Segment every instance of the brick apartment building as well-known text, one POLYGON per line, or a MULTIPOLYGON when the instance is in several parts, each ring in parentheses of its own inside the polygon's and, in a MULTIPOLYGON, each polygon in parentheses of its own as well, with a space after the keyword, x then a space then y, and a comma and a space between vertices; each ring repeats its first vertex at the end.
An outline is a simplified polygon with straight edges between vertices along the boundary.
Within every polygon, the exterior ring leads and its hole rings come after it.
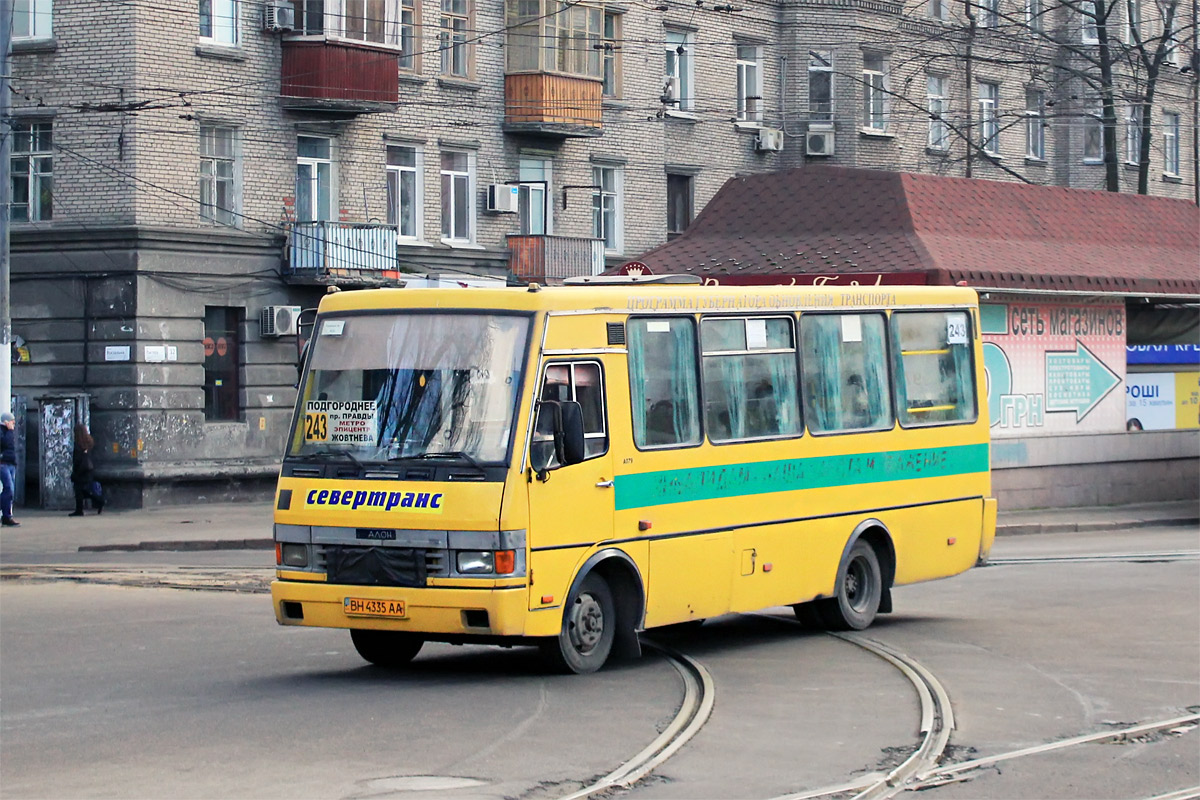
POLYGON ((985 0, 979 5, 861 0, 577 4, 543 0, 440 0, 174 0, 86 3, 81 0, 16 0, 12 46, 12 325, 27 360, 14 366, 13 385, 31 410, 29 475, 46 505, 70 488, 46 457, 55 424, 86 394, 103 477, 122 503, 139 504, 256 492, 273 480, 294 394, 298 340, 291 334, 289 308, 312 309, 329 286, 401 285, 414 274, 449 273, 551 282, 622 263, 680 234, 728 178, 819 163, 1098 189, 1114 174, 1124 192, 1137 190, 1137 161, 1148 162, 1148 193, 1191 200, 1195 192, 1194 12, 1175 2, 1112 4, 1097 21, 1050 0, 985 0), (1157 73, 1145 142, 1126 116, 1145 96, 1147 64, 1157 73), (1112 53, 1113 81, 1099 81, 1098 51, 1112 53), (1164 36, 1163 8, 1175 15, 1164 36), (1143 16, 1129 26, 1127 7, 1143 16))

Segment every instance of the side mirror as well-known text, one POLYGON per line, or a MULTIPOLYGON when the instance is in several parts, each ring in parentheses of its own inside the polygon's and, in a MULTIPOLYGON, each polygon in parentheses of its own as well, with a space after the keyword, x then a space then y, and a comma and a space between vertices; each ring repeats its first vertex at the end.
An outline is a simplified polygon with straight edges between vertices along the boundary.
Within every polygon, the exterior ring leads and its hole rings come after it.
POLYGON ((544 481, 548 469, 576 464, 584 460, 584 435, 582 409, 579 403, 571 401, 540 401, 535 428, 535 439, 531 447, 531 467, 544 481))
POLYGON ((555 444, 559 457, 560 463, 565 466, 581 462, 585 456, 585 449, 584 430, 581 405, 577 402, 571 401, 560 402, 561 424, 555 434, 555 444))

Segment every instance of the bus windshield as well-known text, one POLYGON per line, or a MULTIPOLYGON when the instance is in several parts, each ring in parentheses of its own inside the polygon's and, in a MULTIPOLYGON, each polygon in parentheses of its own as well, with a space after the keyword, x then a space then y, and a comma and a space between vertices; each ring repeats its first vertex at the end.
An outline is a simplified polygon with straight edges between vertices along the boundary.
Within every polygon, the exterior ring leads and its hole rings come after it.
POLYGON ((323 317, 317 322, 300 407, 288 454, 293 456, 344 455, 359 461, 385 461, 446 455, 477 463, 503 464, 507 455, 530 323, 528 317, 464 312, 418 312, 323 317))

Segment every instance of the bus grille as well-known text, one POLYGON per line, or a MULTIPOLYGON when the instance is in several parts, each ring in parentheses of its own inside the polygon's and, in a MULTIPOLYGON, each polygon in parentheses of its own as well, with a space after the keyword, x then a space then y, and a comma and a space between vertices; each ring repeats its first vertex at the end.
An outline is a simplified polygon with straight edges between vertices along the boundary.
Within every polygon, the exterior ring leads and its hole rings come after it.
MULTIPOLYGON (((449 573, 449 554, 447 550, 441 549, 426 549, 416 548, 423 553, 427 577, 447 577, 449 573)), ((314 566, 317 572, 327 572, 326 548, 324 544, 313 545, 314 555, 314 566)))

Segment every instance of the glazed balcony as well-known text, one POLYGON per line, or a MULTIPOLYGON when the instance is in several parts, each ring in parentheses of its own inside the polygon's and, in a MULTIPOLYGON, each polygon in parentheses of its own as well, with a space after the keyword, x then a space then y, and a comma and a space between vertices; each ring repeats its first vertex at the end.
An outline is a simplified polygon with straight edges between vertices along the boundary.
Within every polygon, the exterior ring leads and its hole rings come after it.
POLYGON ((398 278, 397 228, 391 225, 318 221, 293 224, 289 233, 286 272, 292 278, 302 282, 364 284, 387 283, 398 278))
POLYGON ((331 40, 320 36, 282 40, 281 101, 285 108, 351 114, 367 113, 385 109, 398 103, 398 56, 394 50, 343 40, 331 40))
POLYGON ((530 133, 561 137, 592 137, 602 135, 602 83, 599 79, 552 73, 517 73, 505 75, 505 117, 503 129, 511 133, 530 133))
POLYGON ((600 239, 546 235, 510 234, 507 238, 510 253, 509 270, 515 276, 527 281, 534 281, 550 285, 561 284, 565 278, 598 275, 605 269, 604 241, 600 239))

